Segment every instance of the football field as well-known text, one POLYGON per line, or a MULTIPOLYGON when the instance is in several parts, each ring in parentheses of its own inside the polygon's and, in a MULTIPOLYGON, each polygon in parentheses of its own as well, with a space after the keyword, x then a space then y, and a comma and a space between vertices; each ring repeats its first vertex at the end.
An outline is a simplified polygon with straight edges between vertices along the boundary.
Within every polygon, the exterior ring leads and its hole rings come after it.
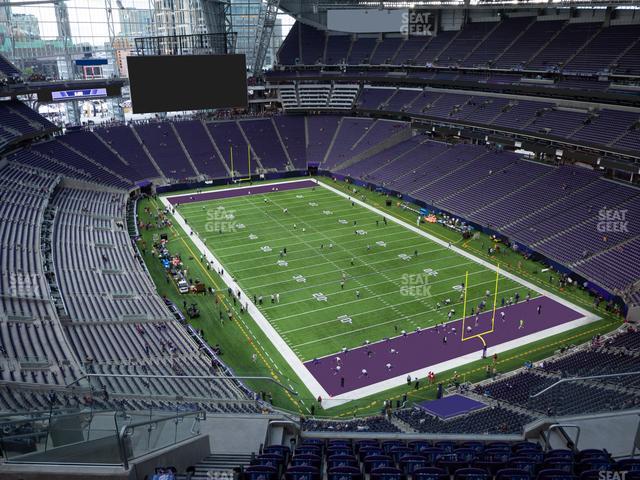
POLYGON ((556 326, 542 321, 550 313, 564 323, 585 317, 586 312, 567 307, 544 296, 542 292, 509 274, 497 273, 494 267, 465 254, 456 246, 442 242, 365 205, 357 195, 350 199, 309 180, 232 189, 212 194, 203 193, 165 198, 164 203, 176 206, 176 216, 212 256, 230 279, 232 291, 241 290, 240 303, 269 323, 266 332, 271 339, 284 343, 322 387, 316 391, 334 396, 382 382, 380 389, 390 386, 383 381, 398 378, 448 360, 482 350, 483 345, 495 346, 499 339, 491 339, 495 330, 514 331, 512 337, 500 338, 500 343, 556 326), (435 343, 452 345, 440 359, 421 358, 420 352, 435 343), (458 351, 454 345, 466 342, 469 348, 458 351), (545 315, 541 315, 542 299, 545 303, 545 315), (494 301, 498 310, 493 320, 494 301), (465 323, 460 322, 464 311, 466 315, 465 323))

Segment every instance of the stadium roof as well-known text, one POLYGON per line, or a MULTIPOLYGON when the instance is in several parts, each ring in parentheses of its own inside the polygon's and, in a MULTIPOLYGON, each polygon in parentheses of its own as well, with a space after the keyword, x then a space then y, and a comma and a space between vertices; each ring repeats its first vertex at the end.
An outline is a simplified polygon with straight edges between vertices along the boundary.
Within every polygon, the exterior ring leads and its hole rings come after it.
POLYGON ((297 18, 321 26, 327 22, 323 21, 327 10, 336 9, 347 9, 360 8, 365 9, 382 8, 417 8, 440 9, 483 8, 493 9, 497 8, 504 9, 576 8, 602 8, 611 7, 640 9, 640 0, 549 0, 545 1, 537 0, 423 0, 417 1, 395 0, 386 0, 382 1, 370 0, 280 0, 280 8, 297 18))

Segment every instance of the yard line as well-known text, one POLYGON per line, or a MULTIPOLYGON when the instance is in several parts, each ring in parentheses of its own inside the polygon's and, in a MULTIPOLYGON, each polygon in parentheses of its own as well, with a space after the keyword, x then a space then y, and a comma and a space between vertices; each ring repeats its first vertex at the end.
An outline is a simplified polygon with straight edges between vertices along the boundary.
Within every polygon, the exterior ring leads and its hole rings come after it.
MULTIPOLYGON (((399 315, 402 315, 402 312, 398 309, 384 300, 382 299, 377 299, 382 303, 389 307, 399 315)), ((364 290, 369 291, 372 295, 372 297, 376 297, 375 293, 371 291, 369 287, 356 279, 356 282, 360 284, 364 290)), ((327 259, 325 255, 321 253, 321 256, 331 263, 335 265, 338 270, 340 270, 339 266, 332 261, 327 259)), ((268 214, 272 218, 277 222, 280 223, 279 220, 268 214)), ((274 204, 278 205, 275 201, 274 204)), ((341 248, 343 247, 338 247, 341 248)), ((315 227, 314 228, 315 231, 315 227)))
MULTIPOLYGON (((362 262, 368 268, 377 272, 379 275, 393 283, 393 282, 385 272, 377 269, 366 261, 361 257, 358 257, 358 260, 362 262)), ((400 315, 403 316, 402 312, 390 304, 390 307, 400 315)), ((338 244, 336 246, 340 249, 346 251, 348 254, 352 252, 346 250, 342 245, 338 244)), ((423 302, 427 301, 423 298, 419 298, 418 301, 419 302, 426 306, 429 306, 423 302)), ((364 285, 364 289, 372 293, 368 287, 364 285)), ((332 240, 332 239, 323 234, 323 236, 328 240, 332 240)), ((292 215, 299 219, 298 216, 292 213, 292 215)), ((384 303, 388 303, 384 300, 380 300, 384 303)), ((443 247, 440 247, 444 250, 447 250, 443 247)), ((278 205, 275 201, 274 204, 278 205)), ((413 238, 416 235, 412 235, 413 238)), ((375 292, 373 296, 376 296, 375 292)))
MULTIPOLYGON (((284 331, 284 333, 289 333, 322 324, 326 323, 335 322, 335 318, 330 321, 314 324, 310 324, 304 327, 284 331)), ((279 321, 290 318, 294 318, 301 315, 305 315, 309 312, 302 312, 304 313, 294 314, 276 319, 273 321, 279 321)), ((329 308, 334 308, 351 303, 356 303, 354 302, 346 302, 348 303, 338 304, 314 310, 314 312, 328 309, 329 308)), ((369 311, 354 313, 352 317, 376 312, 378 310, 369 310, 369 311)), ((445 309, 449 306, 449 309, 457 305, 462 305, 462 302, 457 302, 441 306, 445 309)), ((397 303, 396 305, 402 305, 409 304, 416 300, 414 297, 411 301, 397 303)), ((496 282, 493 280, 485 282, 483 282, 476 285, 481 285, 492 284, 496 282)), ((483 295, 468 300, 471 301, 479 300, 486 297, 483 295)), ((437 311, 440 309, 432 308, 422 312, 425 313, 432 311, 437 311)), ((391 292, 381 295, 388 295, 391 293, 395 294, 399 292, 391 292)), ((428 298, 434 298, 432 296, 428 298)))
MULTIPOLYGON (((381 264, 397 260, 397 257, 392 258, 381 260, 378 262, 374 262, 371 264, 381 264)), ((304 276, 308 279, 323 276, 329 273, 321 273, 313 274, 304 276)), ((400 264, 396 267, 392 267, 387 270, 389 271, 393 271, 407 267, 407 265, 400 264)), ((455 256, 451 257, 444 257, 436 259, 431 260, 432 263, 439 262, 450 258, 454 258, 455 256)), ((375 272, 365 274, 361 275, 354 275, 354 277, 363 277, 378 274, 375 272)), ((255 288, 262 288, 267 287, 275 283, 270 283, 268 284, 261 284, 254 287, 255 288)), ((352 269, 356 269, 361 267, 356 266, 352 267, 347 267, 342 270, 347 272, 352 269)), ((476 263, 477 262, 469 261, 458 265, 463 265, 467 264, 476 263)), ((267 275, 262 275, 256 276, 251 279, 258 278, 271 275, 265 274, 267 275)), ((284 281, 279 281, 275 284, 283 283, 287 283, 288 280, 284 281)), ((441 270, 444 269, 453 268, 450 266, 442 267, 441 270)))
MULTIPOLYGON (((225 240, 231 237, 234 241, 230 246, 223 245, 218 248, 220 250, 236 246, 235 242, 237 236, 244 236, 246 231, 251 231, 250 225, 249 228, 232 232, 224 232, 223 236, 216 232, 204 232, 210 234, 217 234, 218 243, 221 243, 220 240, 225 240)), ((382 235, 395 235, 399 233, 406 234, 412 233, 405 229, 394 224, 393 224, 388 227, 377 227, 373 230, 382 235), (390 232, 388 233, 380 233, 382 232, 390 232)), ((359 228, 373 228, 373 222, 363 224, 363 219, 359 216, 356 220, 360 219, 360 223, 359 228)), ((275 242, 285 240, 291 237, 275 238, 266 237, 266 240, 275 242)), ((346 225, 339 225, 334 228, 325 229, 325 231, 336 231, 344 229, 346 225)), ((193 228, 194 226, 199 228, 200 224, 197 222, 192 222, 192 229, 199 234, 198 228, 193 228)), ((329 218, 325 216, 321 216, 316 219, 325 221, 329 218)), ((270 227, 261 226, 260 230, 270 229, 270 227)), ((282 230, 281 223, 280 226, 274 229, 278 231, 282 230)), ((301 223, 300 228, 307 226, 307 223, 301 223)), ((261 210, 261 216, 268 214, 263 210, 261 210)), ((353 218, 349 220, 348 225, 352 225, 353 218)), ((339 218, 334 222, 338 223, 339 218)), ((350 236, 346 234, 343 236, 347 237, 350 236)), ((367 217, 362 217, 368 219, 368 214, 367 217)))
MULTIPOLYGON (((311 289, 316 289, 326 285, 335 285, 335 279, 334 281, 317 284, 306 287, 286 291, 287 294, 298 292, 311 289)), ((293 302, 282 302, 281 304, 277 304, 272 307, 263 307, 264 310, 268 310, 282 306, 286 306, 291 304, 308 301, 310 299, 304 299, 293 302)), ((453 268, 469 264, 476 264, 476 262, 469 261, 463 263, 441 268, 437 271, 441 271, 446 269, 453 268)), ((432 283, 428 285, 433 285, 437 283, 452 281, 454 280, 450 277, 445 279, 436 281, 432 283)), ((389 283, 388 279, 383 281, 370 284, 370 286, 375 286, 389 283)), ((487 272, 489 270, 483 269, 476 272, 470 272, 469 276, 476 274, 487 272)), ((357 277, 360 278, 368 276, 377 275, 374 271, 357 277)), ((358 290, 355 288, 349 288, 341 291, 348 292, 358 290)), ((327 294, 327 297, 329 297, 334 294, 327 294)), ((269 284, 265 286, 276 285, 274 284, 269 284)), ((278 283, 284 283, 283 281, 278 283)))
MULTIPOLYGON (((334 262, 326 258, 326 257, 323 253, 319 254, 326 259, 329 262, 335 265, 338 270, 340 270, 339 266, 334 262)), ((282 224, 279 220, 272 215, 268 213, 267 214, 277 222, 281 224, 282 224)), ((366 290, 370 291, 368 287, 360 282, 356 281, 361 284, 363 289, 366 290)), ((369 292, 372 293, 372 297, 375 297, 375 293, 374 295, 373 292, 369 292)), ((384 300, 380 300, 381 303, 385 303, 384 300)))
MULTIPOLYGON (((251 198, 246 196, 241 198, 246 198, 250 206, 232 203, 222 199, 222 203, 215 207, 215 209, 222 207, 229 212, 248 208, 250 209, 259 210, 264 207, 267 207, 271 204, 276 204, 272 199, 269 203, 257 202, 253 203, 248 199, 251 198)), ((206 206, 201 204, 198 207, 191 210, 190 218, 210 217, 206 206)), ((342 201, 332 200, 326 199, 327 205, 323 206, 319 204, 313 208, 322 213, 322 209, 326 210, 333 205, 342 205, 342 201)), ((296 209, 302 206, 308 207, 309 201, 299 202, 292 200, 287 200, 288 209, 296 209)), ((337 208, 342 212, 353 211, 353 208, 344 208, 341 206, 337 208)), ((314 215, 320 218, 322 218, 313 212, 309 215, 314 215)), ((332 211, 336 213, 335 207, 332 211)), ((211 201, 221 201, 219 200, 208 200, 211 201)))
MULTIPOLYGON (((256 240, 261 240, 258 243, 268 242, 273 243, 280 243, 294 239, 300 238, 298 235, 285 237, 271 238, 260 237, 256 240)), ((244 247, 247 245, 238 246, 237 242, 238 238, 234 238, 233 241, 229 241, 229 246, 220 246, 220 241, 216 240, 218 251, 230 250, 244 247)), ((376 235, 376 240, 383 240, 402 234, 406 236, 408 232, 399 230, 383 235, 376 235)), ((351 238, 350 242, 354 242, 359 240, 353 240, 354 235, 352 230, 347 234, 341 235, 335 238, 351 238)), ((342 230, 346 227, 342 225, 336 228, 328 228, 324 230, 330 232, 335 231, 342 230)), ((303 244, 303 242, 296 242, 294 243, 288 243, 286 247, 303 244)), ((243 237, 247 238, 249 236, 243 233, 243 237)), ((220 235, 213 235, 218 239, 219 239, 220 235)), ((283 230, 280 226, 278 230, 283 230)), ((250 234, 255 232, 249 231, 250 234)), ((259 232, 261 230, 255 230, 259 232)), ((425 243, 423 238, 422 241, 425 243)))
MULTIPOLYGON (((403 245, 402 247, 395 248, 379 247, 381 248, 380 252, 389 254, 398 251, 403 251, 409 253, 409 254, 419 246, 424 246, 426 242, 422 241, 420 243, 403 245)), ((271 260, 269 264, 257 265, 254 267, 246 269, 241 269, 237 270, 237 273, 244 271, 271 266, 278 260, 281 259, 278 253, 274 255, 264 256, 263 258, 271 260)), ((251 261, 255 262, 256 259, 246 259, 226 263, 231 266, 251 261)), ((327 246, 325 256, 331 255, 333 253, 340 253, 337 249, 333 252, 327 246)), ((304 258, 297 259, 295 258, 291 261, 305 260, 309 261, 306 255, 304 258)), ((318 247, 311 248, 312 252, 316 252, 320 250, 318 247)), ((397 260, 397 257, 392 257, 387 260, 397 260)), ((443 249, 429 251, 425 253, 435 252, 443 249)), ((355 259, 361 258, 361 257, 353 255, 355 259)), ((289 250, 289 246, 287 246, 288 252, 289 250)), ((288 254, 287 260, 290 258, 288 254)), ((246 257, 246 250, 244 254, 246 257)))
MULTIPOLYGON (((352 333, 356 332, 363 331, 392 323, 400 321, 398 319, 394 319, 388 321, 367 326, 357 329, 353 329, 348 332, 344 332, 326 337, 321 338, 299 344, 298 344, 291 348, 296 348, 328 340, 346 335, 354 334, 352 333)), ((413 317, 425 314, 424 312, 419 312, 409 316, 413 317)), ((517 290, 519 287, 513 287, 515 288, 504 290, 505 291, 510 291, 517 290)), ((451 321, 456 321, 461 320, 461 317, 456 319, 451 321)))
MULTIPOLYGON (((389 307, 398 315, 401 317, 401 320, 409 319, 410 317, 404 314, 394 305, 390 304, 385 300, 373 292, 370 287, 357 280, 356 281, 362 286, 364 290, 368 291, 373 297, 389 307)), ((370 265, 360 257, 357 258, 368 268, 377 272, 377 273, 391 282, 394 282, 384 272, 380 272, 374 267, 370 265)), ((348 254, 352 253, 339 244, 335 244, 338 248, 344 251, 348 254)), ((427 300, 423 298, 418 298, 417 301, 428 307, 428 304, 424 303, 427 300)), ((333 240, 324 234, 322 236, 329 241, 333 240)), ((417 326, 412 320, 408 320, 415 326, 417 326)), ((298 216, 292 213, 292 215, 299 219, 298 216)), ((273 203, 279 206, 279 204, 274 201, 273 203)), ((312 229, 316 230, 315 225, 312 229)))

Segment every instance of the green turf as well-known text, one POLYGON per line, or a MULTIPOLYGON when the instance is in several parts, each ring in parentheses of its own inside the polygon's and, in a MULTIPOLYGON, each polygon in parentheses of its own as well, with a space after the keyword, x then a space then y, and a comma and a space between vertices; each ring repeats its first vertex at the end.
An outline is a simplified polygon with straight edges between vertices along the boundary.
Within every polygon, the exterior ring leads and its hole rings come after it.
MULTIPOLYGON (((234 369, 237 375, 267 376, 292 387, 300 393, 295 397, 265 381, 247 381, 253 389, 271 392, 275 406, 306 415, 314 399, 285 360, 248 315, 242 315, 225 295, 219 295, 219 303, 214 303, 210 298, 192 294, 180 295, 174 285, 165 281, 165 272, 148 247, 144 259, 160 294, 168 297, 181 307, 183 301, 198 303, 202 313, 201 317, 189 320, 193 326, 204 330, 207 341, 212 345, 219 344, 224 351, 223 360, 234 369), (226 309, 233 309, 239 320, 221 326, 217 320, 221 305, 226 309), (257 353, 257 361, 253 360, 253 353, 257 353)), ((477 240, 463 241, 459 234, 437 225, 423 224, 422 229, 443 240, 452 242, 479 257, 494 264, 499 262, 502 268, 602 316, 604 320, 504 352, 498 362, 498 372, 506 372, 519 367, 526 361, 537 361, 549 356, 561 347, 588 341, 593 335, 608 332, 620 324, 620 319, 605 312, 602 308, 594 310, 591 297, 584 291, 575 287, 558 289, 558 275, 551 273, 541 273, 542 265, 524 258, 516 252, 504 248, 498 255, 489 256, 485 251, 489 238, 482 233, 477 240)), ((322 412, 317 406, 315 411, 335 417, 378 413, 384 399, 397 399, 407 392, 411 402, 435 398, 435 387, 423 382, 418 391, 402 386, 322 412)), ((185 264, 195 278, 200 278, 220 289, 224 286, 216 272, 206 269, 197 258, 197 251, 188 235, 180 229, 159 229, 141 230, 142 239, 149 245, 158 233, 169 233, 171 251, 181 253, 185 264)), ((387 214, 413 223, 416 214, 400 208, 385 206, 386 197, 377 193, 361 189, 359 193, 364 195, 368 202, 387 214)), ((469 381, 484 379, 484 369, 488 361, 478 360, 456 370, 469 381)), ((157 199, 145 199, 138 204, 138 213, 142 221, 149 222, 162 206, 157 199), (144 211, 145 206, 151 210, 151 216, 144 211)), ((345 192, 352 187, 348 184, 319 178, 324 182, 345 192)), ((446 383, 451 379, 453 372, 447 371, 437 377, 446 383)))
MULTIPOLYGON (((429 327, 448 320, 448 311, 453 310, 452 319, 461 318, 464 309, 459 288, 469 271, 467 308, 471 309, 486 297, 485 292, 494 290, 495 272, 393 222, 385 224, 381 216, 323 188, 304 188, 243 197, 183 204, 178 209, 197 235, 203 240, 249 296, 264 297, 260 310, 302 361, 338 352, 343 347, 352 348, 406 331, 429 327), (319 301, 312 295, 322 293, 327 301, 319 301), (344 315, 351 319, 351 323, 338 320, 344 315), (279 304, 270 298, 279 293, 279 304), (294 279, 299 275, 304 276, 304 283, 294 279), (430 268, 436 275, 424 274, 430 268), (278 265, 279 261, 286 262, 287 266, 278 265), (355 234, 360 229, 367 234, 355 234), (272 251, 262 251, 267 245, 272 251), (445 299, 452 303, 445 307, 445 299)), ((523 299, 528 289, 503 276, 499 281, 499 296, 508 298, 518 291, 523 299)))

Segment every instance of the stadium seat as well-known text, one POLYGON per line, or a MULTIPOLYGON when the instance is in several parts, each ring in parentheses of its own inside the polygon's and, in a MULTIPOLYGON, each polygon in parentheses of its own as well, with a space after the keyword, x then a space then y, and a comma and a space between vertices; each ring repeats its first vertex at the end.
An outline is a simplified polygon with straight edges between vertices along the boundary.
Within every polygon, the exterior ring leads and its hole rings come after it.
POLYGON ((519 469, 511 468, 506 468, 497 471, 496 476, 496 480, 531 480, 531 475, 527 471, 519 469))
POLYGON ((285 480, 320 480, 321 476, 320 472, 318 468, 312 466, 296 465, 291 465, 285 473, 285 480))
POLYGON ((340 467, 336 467, 328 471, 328 480, 362 480, 363 476, 359 469, 357 467, 344 466, 340 467))
POLYGON ((450 478, 448 473, 444 469, 436 467, 424 467, 413 470, 412 477, 415 480, 447 480, 450 478))
POLYGON ((264 465, 253 465, 248 467, 244 471, 244 478, 247 480, 277 480, 278 469, 276 467, 264 465))
POLYGON ((370 477, 371 480, 405 480, 405 476, 402 471, 397 468, 390 466, 386 467, 381 467, 375 468, 371 470, 370 477))

